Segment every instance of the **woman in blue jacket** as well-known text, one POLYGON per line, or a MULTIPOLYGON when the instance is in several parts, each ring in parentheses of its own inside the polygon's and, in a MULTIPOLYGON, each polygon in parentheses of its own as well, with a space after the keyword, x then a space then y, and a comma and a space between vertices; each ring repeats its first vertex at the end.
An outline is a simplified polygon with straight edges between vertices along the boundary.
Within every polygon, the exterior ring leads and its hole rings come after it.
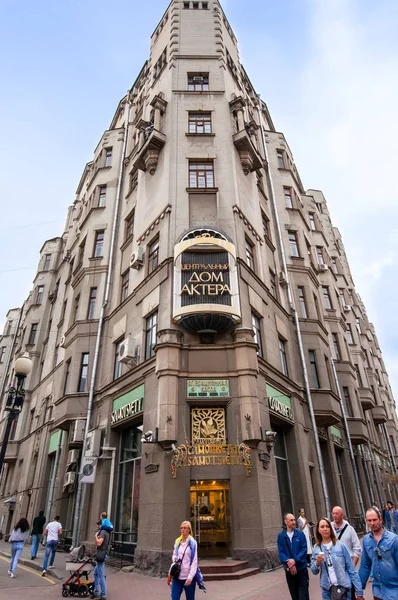
POLYGON ((332 597, 332 592, 343 600, 350 598, 350 592, 352 585, 354 585, 358 600, 363 600, 363 592, 361 582, 346 547, 341 542, 337 540, 333 529, 330 522, 327 518, 323 517, 317 523, 315 532, 316 544, 313 550, 311 564, 311 570, 316 576, 320 571, 320 583, 322 595, 322 600, 330 600, 332 597))

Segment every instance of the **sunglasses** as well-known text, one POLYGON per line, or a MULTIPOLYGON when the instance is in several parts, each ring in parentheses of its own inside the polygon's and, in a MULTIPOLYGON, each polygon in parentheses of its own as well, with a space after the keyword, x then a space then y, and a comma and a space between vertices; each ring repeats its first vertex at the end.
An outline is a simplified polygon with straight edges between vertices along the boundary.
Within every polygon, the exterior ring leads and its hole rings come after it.
POLYGON ((374 550, 376 555, 378 559, 378 560, 382 560, 383 557, 382 556, 380 549, 376 547, 374 550))

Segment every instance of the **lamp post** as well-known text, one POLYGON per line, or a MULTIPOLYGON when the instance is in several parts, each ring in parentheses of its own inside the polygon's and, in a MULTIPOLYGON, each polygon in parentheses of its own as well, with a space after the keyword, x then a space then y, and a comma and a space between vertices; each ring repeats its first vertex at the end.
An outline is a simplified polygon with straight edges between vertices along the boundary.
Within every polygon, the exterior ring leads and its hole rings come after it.
POLYGON ((16 360, 14 368, 17 385, 16 387, 11 386, 8 391, 8 396, 4 410, 8 412, 8 415, 5 429, 0 454, 0 478, 1 478, 3 463, 6 452, 12 425, 13 422, 22 410, 25 394, 23 387, 25 378, 30 372, 32 368, 32 361, 27 353, 16 360))

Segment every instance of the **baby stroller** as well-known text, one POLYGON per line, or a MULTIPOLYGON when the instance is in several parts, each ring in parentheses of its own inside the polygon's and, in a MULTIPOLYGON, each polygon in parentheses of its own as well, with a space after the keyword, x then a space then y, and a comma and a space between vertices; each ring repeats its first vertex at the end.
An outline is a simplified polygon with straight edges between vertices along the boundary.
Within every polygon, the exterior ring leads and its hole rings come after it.
POLYGON ((89 579, 90 574, 95 566, 95 562, 92 557, 86 557, 85 546, 83 545, 76 548, 72 549, 66 561, 66 568, 70 573, 70 577, 62 584, 62 596, 65 597, 71 596, 86 597, 94 592, 94 582, 89 579))

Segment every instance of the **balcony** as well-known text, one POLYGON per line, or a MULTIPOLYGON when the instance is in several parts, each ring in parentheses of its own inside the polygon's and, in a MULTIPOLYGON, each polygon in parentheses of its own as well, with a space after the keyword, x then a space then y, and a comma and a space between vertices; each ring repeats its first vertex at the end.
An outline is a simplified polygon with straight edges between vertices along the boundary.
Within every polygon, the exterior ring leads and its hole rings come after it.
POLYGON ((314 411, 317 425, 321 427, 328 427, 341 421, 342 415, 339 400, 332 394, 330 390, 311 390, 311 395, 313 403, 314 411))
POLYGON ((155 129, 152 129, 141 148, 138 151, 133 160, 133 168, 137 170, 147 171, 152 175, 154 174, 157 168, 160 152, 165 144, 166 142, 166 135, 155 129))
POLYGON ((358 390, 363 410, 366 411, 374 408, 376 404, 375 399, 373 395, 371 390, 368 388, 359 388, 359 390, 358 390))
POLYGON ((14 441, 10 440, 8 443, 4 459, 4 462, 8 462, 7 463, 16 461, 18 457, 19 447, 19 441, 14 441))
POLYGON ((361 418, 347 417, 350 438, 353 445, 367 443, 369 436, 367 425, 363 419, 361 418))
POLYGON ((77 393, 75 394, 68 394, 55 401, 53 414, 54 420, 53 429, 60 428, 60 429, 69 430, 71 423, 86 418, 88 405, 88 393, 77 393))
POLYGON ((233 135, 233 142, 239 154, 243 170, 246 175, 263 167, 263 162, 252 141, 249 132, 245 129, 244 129, 233 135))
POLYGON ((375 424, 378 425, 386 422, 387 420, 387 415, 384 406, 379 405, 372 408, 372 417, 375 424))

